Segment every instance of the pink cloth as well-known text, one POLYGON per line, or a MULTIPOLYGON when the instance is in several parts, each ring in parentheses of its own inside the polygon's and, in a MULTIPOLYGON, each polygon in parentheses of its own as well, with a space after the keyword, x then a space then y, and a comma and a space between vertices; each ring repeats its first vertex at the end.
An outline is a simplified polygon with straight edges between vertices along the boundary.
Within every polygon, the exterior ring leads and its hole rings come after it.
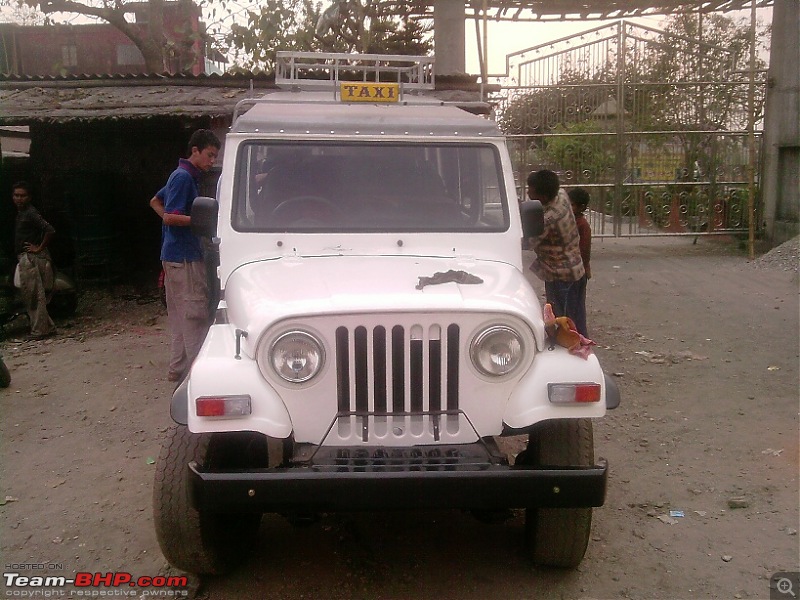
POLYGON ((543 318, 547 334, 558 344, 567 348, 570 353, 579 356, 585 360, 592 353, 591 346, 596 345, 595 342, 585 337, 577 331, 575 324, 569 317, 555 317, 551 304, 547 303, 544 307, 543 312, 543 318))

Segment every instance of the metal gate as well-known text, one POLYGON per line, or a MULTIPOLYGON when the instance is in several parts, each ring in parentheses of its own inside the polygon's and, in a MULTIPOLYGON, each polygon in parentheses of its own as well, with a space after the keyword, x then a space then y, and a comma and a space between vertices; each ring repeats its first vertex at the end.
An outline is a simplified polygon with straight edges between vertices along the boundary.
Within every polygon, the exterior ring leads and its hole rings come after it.
MULTIPOLYGON (((702 235, 748 231, 749 167, 757 171, 761 142, 761 118, 765 86, 760 79, 754 89, 754 102, 748 102, 751 91, 748 73, 737 68, 743 59, 731 50, 622 20, 507 56, 507 71, 511 85, 504 86, 494 99, 498 123, 507 135, 521 194, 528 172, 546 167, 558 173, 564 187, 585 187, 592 197, 589 216, 593 231, 600 236, 675 235, 702 235), (752 139, 749 135, 750 126, 756 131, 752 139)), ((756 192, 755 221, 757 227, 761 211, 756 192)))

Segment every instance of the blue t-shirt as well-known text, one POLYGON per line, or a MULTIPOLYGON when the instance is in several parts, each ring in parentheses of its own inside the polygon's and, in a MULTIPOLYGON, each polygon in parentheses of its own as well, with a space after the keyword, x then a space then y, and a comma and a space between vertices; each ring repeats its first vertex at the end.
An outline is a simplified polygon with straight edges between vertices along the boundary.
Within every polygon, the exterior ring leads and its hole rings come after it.
MULTIPOLYGON (((194 200, 198 195, 198 183, 201 173, 191 162, 185 159, 180 159, 178 167, 170 176, 165 186, 156 195, 163 201, 165 213, 171 214, 190 215, 192 205, 194 200)), ((202 243, 199 237, 193 234, 190 227, 162 225, 162 239, 161 260, 169 262, 194 262, 203 260, 203 250, 202 243)))

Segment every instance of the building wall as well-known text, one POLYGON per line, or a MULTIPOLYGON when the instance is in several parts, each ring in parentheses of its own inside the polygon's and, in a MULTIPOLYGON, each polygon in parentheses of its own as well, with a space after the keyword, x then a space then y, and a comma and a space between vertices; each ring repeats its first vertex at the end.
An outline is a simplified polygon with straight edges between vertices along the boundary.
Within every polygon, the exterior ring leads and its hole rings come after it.
POLYGON ((764 215, 767 237, 776 246, 800 233, 800 67, 800 3, 796 0, 776 0, 773 12, 772 37, 765 118, 763 176, 762 192, 765 211, 764 215))
MULTIPOLYGON (((147 72, 144 59, 135 44, 119 30, 108 24, 31 26, 3 24, 0 30, 0 71, 17 75, 36 76, 56 76, 90 74, 134 74, 147 72)), ((164 17, 164 33, 173 50, 168 66, 170 72, 189 72, 195 75, 205 72, 205 46, 201 39, 200 10, 194 4, 183 2, 165 4, 164 17)), ((146 29, 145 11, 135 12, 136 22, 146 29)))

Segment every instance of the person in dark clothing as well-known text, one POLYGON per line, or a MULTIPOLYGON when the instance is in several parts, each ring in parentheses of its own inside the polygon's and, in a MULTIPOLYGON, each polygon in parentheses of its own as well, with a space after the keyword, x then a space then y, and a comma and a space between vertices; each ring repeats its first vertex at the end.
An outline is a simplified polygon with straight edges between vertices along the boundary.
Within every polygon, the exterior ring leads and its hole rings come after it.
POLYGON ((31 204, 31 187, 27 182, 19 181, 12 186, 12 198, 17 210, 15 225, 14 249, 18 260, 19 287, 30 321, 30 336, 34 339, 41 339, 53 335, 56 330, 55 326, 47 311, 48 294, 52 291, 54 283, 54 273, 49 252, 47 248, 55 232, 54 228, 47 222, 31 204))

